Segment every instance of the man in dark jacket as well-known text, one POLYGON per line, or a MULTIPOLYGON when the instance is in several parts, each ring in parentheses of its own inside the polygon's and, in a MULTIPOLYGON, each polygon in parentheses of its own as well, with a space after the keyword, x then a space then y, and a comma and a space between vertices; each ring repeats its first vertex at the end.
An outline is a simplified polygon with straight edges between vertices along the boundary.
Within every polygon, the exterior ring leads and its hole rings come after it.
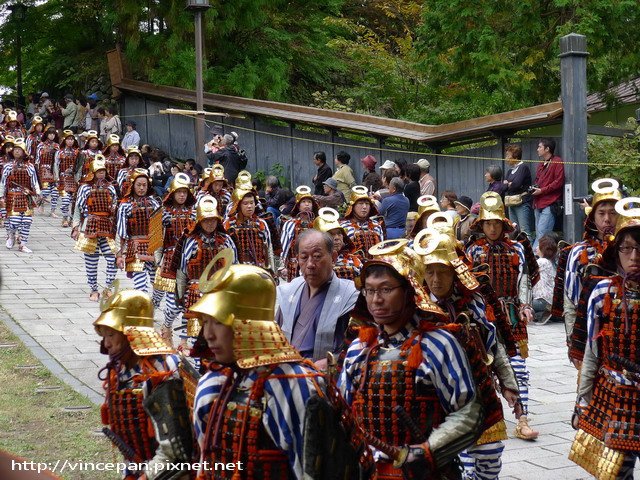
POLYGON ((324 183, 328 178, 332 177, 333 173, 331 167, 327 165, 325 152, 319 151, 314 153, 313 159, 314 163, 318 168, 317 173, 313 178, 314 190, 314 195, 324 195, 324 183))
POLYGON ((222 148, 214 152, 207 154, 209 161, 209 166, 218 163, 224 167, 225 176, 232 185, 234 184, 239 172, 245 168, 247 163, 246 159, 234 146, 234 139, 233 135, 225 134, 221 142, 222 148))
POLYGON ((280 207, 287 202, 288 198, 287 192, 281 188, 278 178, 274 176, 267 176, 266 181, 265 196, 267 207, 267 211, 272 213, 276 221, 281 214, 280 207))

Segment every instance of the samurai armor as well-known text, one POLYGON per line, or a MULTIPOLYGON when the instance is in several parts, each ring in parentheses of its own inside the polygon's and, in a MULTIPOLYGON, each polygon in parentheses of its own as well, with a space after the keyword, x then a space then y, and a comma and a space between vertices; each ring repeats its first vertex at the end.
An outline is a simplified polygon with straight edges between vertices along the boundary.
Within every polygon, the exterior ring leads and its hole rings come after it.
POLYGON ((298 236, 305 230, 311 228, 313 224, 312 221, 303 220, 298 218, 292 220, 295 224, 289 250, 288 251, 285 261, 285 265, 287 272, 287 281, 289 282, 300 275, 300 271, 295 253, 295 249, 298 236))
POLYGON ((497 330, 500 338, 504 343, 508 356, 512 357, 517 354, 516 345, 511 325, 511 321, 496 294, 491 283, 491 279, 485 272, 476 276, 480 286, 479 290, 485 301, 487 315, 487 319, 491 322, 495 324, 497 330))
POLYGON ((491 282, 495 290, 497 296, 503 298, 517 298, 518 294, 518 282, 520 258, 515 250, 510 248, 502 242, 497 244, 485 246, 485 253, 481 254, 482 260, 489 265, 489 274, 491 278, 491 282))
POLYGON ((573 245, 568 245, 561 249, 558 258, 558 264, 554 281, 554 286, 551 309, 551 314, 550 321, 563 321, 564 315, 564 288, 566 267, 569 255, 573 245))
POLYGON ((129 449, 130 454, 124 456, 129 462, 140 462, 149 460, 153 457, 158 446, 152 424, 144 408, 143 401, 143 390, 138 388, 117 389, 117 382, 116 373, 111 370, 108 384, 107 399, 103 407, 106 411, 106 416, 103 421, 119 439, 125 448, 116 444, 122 453, 129 449))
POLYGON ((105 237, 113 239, 115 236, 114 201, 116 200, 108 188, 108 184, 101 182, 93 185, 90 193, 87 199, 87 205, 88 215, 86 225, 84 231, 84 235, 88 238, 105 237))
MULTIPOLYGON (((195 237, 197 244, 196 254, 187 262, 187 268, 186 272, 189 282, 189 287, 185 301, 185 312, 183 316, 186 318, 194 318, 198 315, 188 309, 197 302, 202 295, 198 287, 198 281, 207 266, 216 255, 223 249, 225 238, 217 233, 213 237, 205 239, 199 234, 195 237)), ((222 267, 222 262, 216 268, 222 267)))
MULTIPOLYGON (((164 445, 170 445, 172 462, 174 464, 190 462, 193 448, 193 438, 191 430, 190 412, 185 397, 185 391, 182 379, 167 379, 154 388, 143 402, 144 408, 152 422, 155 430, 158 434, 159 440, 164 445)), ((178 479, 177 472, 174 473, 178 479)))
POLYGON ((55 156, 57 149, 53 147, 56 144, 44 144, 41 150, 38 168, 38 174, 40 182, 43 186, 54 181, 53 170, 53 164, 55 156))
POLYGON ((147 237, 133 237, 128 240, 127 244, 125 260, 125 272, 140 272, 144 271, 145 263, 154 261, 154 257, 148 253, 148 244, 149 242, 147 237))
POLYGON ((186 230, 192 227, 194 222, 191 218, 192 210, 179 208, 165 208, 165 212, 170 212, 170 223, 164 227, 163 248, 163 256, 161 265, 156 275, 154 286, 157 290, 172 292, 175 290, 176 269, 172 267, 173 263, 173 259, 179 238, 183 235, 186 230))
MULTIPOLYGON (((90 238, 86 237, 84 233, 80 232, 78 238, 75 243, 74 249, 81 252, 91 254, 95 254, 98 244, 98 238, 96 237, 90 238)), ((107 243, 110 249, 111 254, 115 254, 117 250, 116 243, 113 238, 107 238, 107 243)))
POLYGON ((111 155, 105 158, 107 174, 110 178, 115 179, 118 173, 125 165, 125 157, 121 155, 111 155))
MULTIPOLYGON (((250 391, 241 391, 237 389, 229 393, 227 389, 235 387, 229 382, 225 385, 212 406, 206 429, 202 457, 212 465, 216 462, 229 463, 241 462, 243 468, 241 477, 249 480, 258 479, 291 479, 295 478, 290 468, 287 455, 275 445, 265 429, 263 422, 263 408, 264 384, 271 371, 270 367, 257 378, 250 391), (215 426, 219 427, 217 431, 213 431, 215 426), (225 404, 222 399, 228 399, 225 404)), ((228 479, 237 478, 238 470, 220 470, 215 472, 211 469, 202 472, 201 479, 228 479)))
POLYGON ((13 164, 13 168, 7 179, 7 195, 6 208, 9 215, 23 213, 31 214, 31 207, 27 191, 31 191, 32 187, 26 163, 21 165, 13 164))
POLYGON ((195 395, 198 383, 201 376, 199 372, 193 367, 189 361, 183 360, 179 365, 179 374, 183 381, 183 386, 186 404, 189 410, 190 417, 192 417, 195 400, 195 395))
POLYGON ((370 219, 367 223, 367 227, 365 228, 360 224, 354 221, 351 222, 354 229, 354 234, 352 240, 355 246, 355 251, 364 259, 368 259, 372 257, 369 253, 369 249, 383 240, 380 236, 374 229, 377 223, 370 219))
POLYGON ((616 480, 623 464, 625 455, 624 452, 619 451, 609 448, 600 440, 580 429, 577 433, 572 445, 568 458, 583 468, 598 480, 616 480))
MULTIPOLYGON (((617 450, 636 452, 640 451, 640 389, 636 383, 621 381, 629 364, 637 366, 640 359, 640 341, 636 334, 640 328, 640 293, 627 290, 626 309, 620 299, 621 293, 615 294, 610 289, 604 299, 603 318, 600 319, 600 330, 596 339, 591 341, 598 341, 598 355, 601 366, 596 376, 591 400, 580 416, 579 428, 591 435, 604 442, 605 446, 617 450), (624 359, 624 365, 620 362, 619 358, 624 359)), ((622 279, 616 276, 612 284, 618 287, 618 292, 622 292, 622 279)))
POLYGON ((349 253, 343 253, 339 255, 334 264, 333 270, 338 278, 353 280, 359 275, 362 268, 362 263, 358 257, 349 253))
POLYGON ((58 155, 59 161, 59 175, 61 183, 59 187, 64 191, 70 193, 75 193, 79 187, 74 177, 75 173, 74 171, 79 153, 79 149, 65 149, 60 151, 58 155))
MULTIPOLYGON (((401 348, 383 349, 376 345, 371 351, 366 371, 361 378, 352 403, 354 414, 365 430, 387 445, 410 445, 418 442, 404 426, 394 408, 399 404, 406 411, 426 438, 430 435, 431 431, 444 421, 446 413, 442 407, 434 387, 416 383, 415 378, 417 369, 408 365, 407 358, 413 341, 420 341, 420 338, 410 337, 401 348)), ((384 466, 384 471, 378 470, 378 479, 404 478, 402 470, 393 467, 388 463, 379 461, 378 466, 384 466)))
POLYGON ((525 253, 525 261, 526 273, 528 274, 530 282, 532 287, 536 285, 540 279, 540 274, 538 265, 537 260, 530 241, 526 233, 522 232, 515 238, 522 246, 525 253))
POLYGON ((267 254, 267 247, 262 235, 262 225, 256 220, 250 220, 241 224, 236 224, 231 227, 228 232, 235 244, 237 249, 239 263, 251 264, 265 268, 269 268, 269 260, 267 254))

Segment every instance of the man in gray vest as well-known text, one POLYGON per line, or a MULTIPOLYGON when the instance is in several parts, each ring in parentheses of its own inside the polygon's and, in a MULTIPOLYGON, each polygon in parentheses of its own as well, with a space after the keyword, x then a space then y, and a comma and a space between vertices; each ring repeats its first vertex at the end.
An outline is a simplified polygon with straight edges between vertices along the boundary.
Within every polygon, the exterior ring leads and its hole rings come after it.
POLYGON ((333 252, 333 241, 331 235, 312 229, 308 229, 301 233, 297 241, 297 258, 302 276, 296 278, 289 283, 280 285, 277 290, 277 298, 279 306, 276 320, 293 346, 305 357, 317 361, 325 358, 328 351, 336 351, 342 344, 350 313, 354 306, 359 293, 356 289, 353 281, 338 278, 333 271, 333 263, 335 259, 333 252))

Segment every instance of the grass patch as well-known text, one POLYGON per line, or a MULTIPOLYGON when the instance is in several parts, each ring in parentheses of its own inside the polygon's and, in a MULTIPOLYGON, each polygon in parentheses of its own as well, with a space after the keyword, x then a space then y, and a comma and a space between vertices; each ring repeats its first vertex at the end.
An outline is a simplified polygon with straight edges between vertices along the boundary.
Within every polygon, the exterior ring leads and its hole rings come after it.
MULTIPOLYGON (((119 452, 113 450, 108 439, 93 433, 101 428, 99 407, 94 405, 84 396, 76 392, 49 372, 0 320, 0 344, 17 344, 11 348, 0 348, 0 449, 36 462, 87 462, 116 462, 123 461, 119 452), (87 410, 66 413, 61 409, 72 406, 92 406, 87 410), (36 393, 37 388, 60 387, 60 389, 36 393), (32 369, 16 369, 26 365, 37 367, 32 369)), ((70 480, 117 479, 121 477, 115 472, 76 471, 61 473, 62 478, 70 480)))

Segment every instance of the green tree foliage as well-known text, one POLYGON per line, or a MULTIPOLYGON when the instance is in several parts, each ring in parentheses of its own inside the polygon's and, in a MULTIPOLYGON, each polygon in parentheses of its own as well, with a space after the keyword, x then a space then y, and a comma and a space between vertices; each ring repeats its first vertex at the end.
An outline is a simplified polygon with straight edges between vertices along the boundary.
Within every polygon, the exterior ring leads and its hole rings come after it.
POLYGON ((508 110, 556 100, 560 93, 559 54, 559 37, 572 32, 587 35, 590 55, 588 65, 588 78, 590 91, 603 91, 612 84, 636 75, 640 70, 640 59, 633 46, 640 42, 640 30, 631 26, 640 24, 640 3, 635 0, 521 0, 516 2, 509 0, 432 0, 424 3, 417 47, 421 57, 417 68, 428 76, 430 94, 426 103, 439 104, 439 110, 434 118, 425 111, 424 118, 445 121, 508 110))
POLYGON ((634 132, 624 138, 597 136, 588 136, 589 177, 592 181, 598 178, 611 177, 618 179, 635 195, 640 194, 640 178, 638 171, 640 164, 640 128, 635 119, 630 118, 623 127, 634 132))

